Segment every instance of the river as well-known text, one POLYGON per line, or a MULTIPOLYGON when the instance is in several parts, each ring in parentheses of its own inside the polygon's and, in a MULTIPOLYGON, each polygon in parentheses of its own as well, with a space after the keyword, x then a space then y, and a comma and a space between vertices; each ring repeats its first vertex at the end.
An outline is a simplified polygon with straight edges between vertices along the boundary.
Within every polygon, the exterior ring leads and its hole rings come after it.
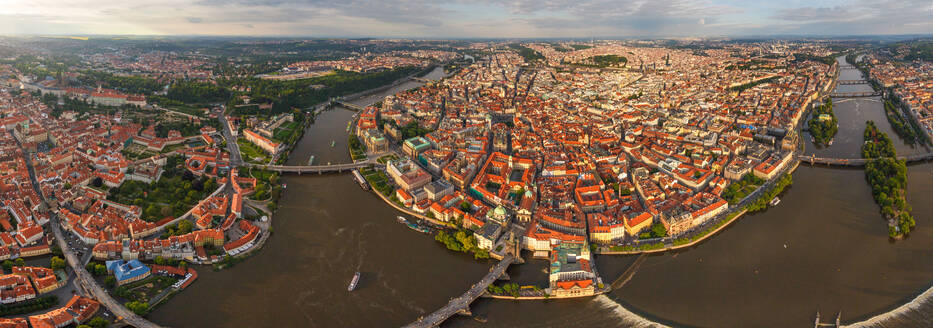
MULTIPOLYGON (((760 214, 745 216, 716 236, 688 250, 649 256, 628 284, 606 296, 584 299, 523 302, 480 299, 472 305, 473 313, 488 318, 486 323, 456 316, 443 325, 451 327, 545 327, 556 326, 603 327, 652 326, 654 321, 669 325, 785 327, 811 325, 818 309, 827 323, 841 309, 843 322, 857 321, 893 309, 930 287, 933 275, 933 205, 924 201, 933 190, 933 164, 909 166, 908 198, 918 225, 909 238, 891 243, 861 170, 802 166, 794 173, 794 185, 786 190, 779 205, 760 214)), ((394 221, 397 212, 357 186, 347 174, 333 175, 285 176, 288 189, 274 218, 274 235, 257 255, 227 270, 217 272, 201 267, 198 281, 149 315, 154 322, 177 327, 384 327, 401 325, 436 309, 464 291, 487 271, 492 262, 482 262, 448 251, 426 235, 419 234, 394 221), (345 289, 355 270, 363 273, 358 289, 350 294, 345 289)), ((870 99, 838 101, 835 111, 841 125, 834 145, 820 150, 808 143, 807 151, 857 159, 864 120, 872 119, 897 142, 899 154, 918 151, 900 142, 887 123, 880 103, 870 99)), ((355 112, 338 108, 321 114, 293 152, 288 164, 304 164, 312 153, 316 163, 348 161, 345 127, 355 112)), ((508 270, 514 282, 545 284, 546 261, 531 260, 508 270)), ((599 256, 595 262, 604 279, 612 281, 634 261, 632 256, 599 256)), ((397 91, 421 84, 409 82, 354 103, 367 105, 397 91)), ((929 324, 923 315, 898 317, 893 326, 929 324)), ((443 76, 436 69, 428 78, 443 76)), ((841 79, 852 79, 844 69, 841 79)))

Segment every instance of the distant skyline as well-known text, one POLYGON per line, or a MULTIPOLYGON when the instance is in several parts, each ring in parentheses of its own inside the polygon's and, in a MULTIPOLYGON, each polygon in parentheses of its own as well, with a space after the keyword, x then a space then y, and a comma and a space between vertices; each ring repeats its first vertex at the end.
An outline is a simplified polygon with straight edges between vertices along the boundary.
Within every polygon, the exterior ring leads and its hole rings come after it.
POLYGON ((333 1, 311 0, 145 0, 0 0, 0 34, 74 35, 89 34, 256 36, 448 38, 523 38, 656 37, 702 37, 764 35, 851 35, 928 34, 933 32, 933 0, 864 0, 846 1, 824 0, 749 1, 731 0, 516 0, 512 1, 498 0, 353 0, 333 1))

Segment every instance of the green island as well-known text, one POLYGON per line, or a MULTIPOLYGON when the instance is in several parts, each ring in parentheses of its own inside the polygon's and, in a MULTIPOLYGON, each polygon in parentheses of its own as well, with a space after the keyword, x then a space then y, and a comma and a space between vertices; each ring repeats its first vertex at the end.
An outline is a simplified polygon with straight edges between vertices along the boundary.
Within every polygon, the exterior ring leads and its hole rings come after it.
POLYGON ((897 134, 906 141, 911 144, 919 142, 918 133, 907 119, 904 118, 897 110, 894 104, 887 99, 884 103, 885 112, 888 121, 897 134))
POLYGON ((914 219, 910 213, 912 209, 905 199, 907 178, 906 174, 907 170, 905 161, 896 159, 896 151, 890 138, 884 133, 878 130, 873 121, 868 121, 864 134, 865 142, 862 147, 862 157, 868 159, 865 170, 866 178, 872 190, 873 198, 881 208, 881 213, 888 222, 889 228, 889 236, 893 238, 899 238, 908 234, 915 225, 914 219))
POLYGON ((831 99, 827 99, 825 102, 815 109, 810 120, 808 122, 809 131, 814 140, 814 143, 818 145, 825 146, 831 142, 838 130, 838 121, 833 111, 833 104, 831 99))

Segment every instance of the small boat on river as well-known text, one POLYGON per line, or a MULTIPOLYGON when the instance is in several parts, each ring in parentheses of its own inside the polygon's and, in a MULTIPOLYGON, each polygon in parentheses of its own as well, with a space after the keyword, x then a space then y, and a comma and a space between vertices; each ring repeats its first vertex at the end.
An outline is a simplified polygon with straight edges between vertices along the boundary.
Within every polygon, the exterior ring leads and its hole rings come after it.
POLYGON ((776 197, 769 202, 769 205, 773 207, 774 206, 778 205, 780 202, 781 201, 779 197, 776 196, 776 197))
POLYGON ((353 291, 357 286, 359 281, 360 275, 361 275, 360 272, 356 272, 349 285, 347 290, 349 291, 353 291))

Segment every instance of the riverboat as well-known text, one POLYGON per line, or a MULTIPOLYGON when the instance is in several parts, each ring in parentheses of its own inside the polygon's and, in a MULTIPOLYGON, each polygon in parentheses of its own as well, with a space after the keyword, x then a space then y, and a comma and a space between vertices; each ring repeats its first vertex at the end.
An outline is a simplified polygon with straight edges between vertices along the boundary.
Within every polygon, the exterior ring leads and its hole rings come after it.
POLYGON ((311 166, 315 158, 314 154, 313 156, 312 154, 309 158, 308 162, 307 163, 308 166, 311 166))
POLYGON ((397 216, 397 221, 400 223, 407 223, 407 220, 405 218, 401 216, 397 216))
POLYGON ((353 171, 352 169, 352 175, 355 181, 359 184, 361 188, 365 190, 369 190, 369 186, 367 182, 364 177, 360 174, 358 170, 354 169, 353 171))
POLYGON ((407 222, 406 225, 411 229, 422 233, 429 234, 431 233, 431 229, 411 222, 407 222))
POLYGON ((331 146, 332 148, 335 147, 335 141, 332 141, 331 146))
POLYGON ((776 197, 770 201, 769 204, 769 205, 773 207, 774 206, 778 205, 780 202, 781 201, 779 197, 776 197))
POLYGON ((361 275, 360 272, 356 272, 349 285, 347 290, 349 291, 353 291, 357 286, 359 281, 360 275, 361 275))

